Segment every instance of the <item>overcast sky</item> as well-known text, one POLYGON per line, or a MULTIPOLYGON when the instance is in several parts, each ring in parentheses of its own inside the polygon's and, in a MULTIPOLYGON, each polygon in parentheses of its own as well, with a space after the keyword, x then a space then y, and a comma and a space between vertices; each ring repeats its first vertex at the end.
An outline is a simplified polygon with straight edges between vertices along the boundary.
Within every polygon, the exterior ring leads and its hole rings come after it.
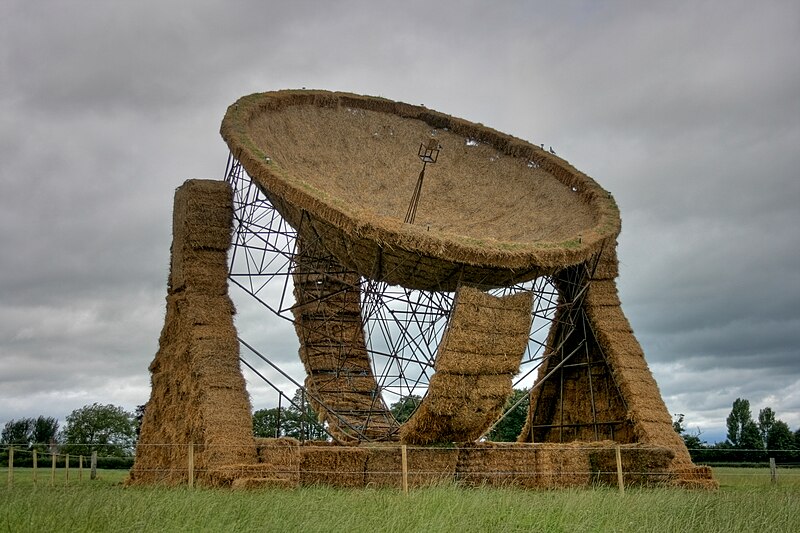
MULTIPOLYGON (((302 87, 349 91, 420 104, 550 147, 614 194, 622 215, 620 290, 623 304, 671 413, 684 413, 689 427, 711 442, 725 438, 725 419, 736 397, 749 398, 754 413, 768 405, 795 431, 800 425, 800 5, 797 1, 621 2, 337 1, 53 1, 3 0, 0 13, 0 425, 13 418, 44 415, 62 419, 74 409, 94 402, 118 404, 130 410, 149 399, 149 364, 155 353, 164 315, 174 189, 188 178, 222 178, 228 150, 217 131, 228 104, 251 92, 302 87)), ((240 318, 240 335, 265 341, 278 352, 292 343, 264 317, 264 323, 240 318)), ((273 392, 250 387, 256 409, 276 401, 273 392)))

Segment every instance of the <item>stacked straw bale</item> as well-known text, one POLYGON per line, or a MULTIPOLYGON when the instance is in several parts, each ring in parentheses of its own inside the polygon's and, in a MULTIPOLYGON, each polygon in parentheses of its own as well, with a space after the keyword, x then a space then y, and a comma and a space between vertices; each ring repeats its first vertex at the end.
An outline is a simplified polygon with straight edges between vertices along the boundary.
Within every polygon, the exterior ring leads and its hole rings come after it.
MULTIPOLYGON (((627 406, 627 418, 632 425, 633 435, 630 441, 648 445, 665 447, 674 451, 671 467, 675 472, 682 472, 688 477, 696 476, 701 477, 709 473, 704 469, 695 467, 682 439, 674 430, 671 417, 645 359, 644 354, 622 309, 618 299, 615 278, 618 271, 616 247, 609 247, 602 254, 587 294, 585 308, 599 347, 603 352, 612 370, 614 379, 627 406)), ((708 476, 704 479, 713 486, 713 480, 708 476)))
POLYGON ((341 487, 361 487, 365 486, 366 466, 369 450, 355 446, 341 446, 330 443, 315 442, 315 443, 308 442, 300 446, 300 483, 305 486, 322 485, 341 487))
MULTIPOLYGON (((421 487, 453 482, 470 487, 487 486, 541 489, 584 487, 592 484, 617 485, 616 443, 610 441, 556 444, 538 443, 467 443, 457 447, 407 446, 407 479, 409 487, 421 487)), ((215 473, 234 488, 287 487, 320 485, 351 488, 374 487, 402 488, 402 447, 394 443, 377 443, 343 446, 328 442, 299 442, 293 439, 257 439, 259 463, 254 465, 231 465, 215 473)), ((674 451, 664 448, 638 444, 620 445, 625 486, 642 485, 650 486, 673 482, 677 476, 669 468, 674 451)))
POLYGON ((300 345, 299 353, 307 374, 305 384, 313 407, 328 424, 328 431, 342 441, 359 440, 362 436, 371 439, 387 439, 396 433, 397 424, 384 402, 373 374, 366 346, 361 313, 359 275, 346 269, 325 251, 316 237, 298 231, 297 250, 293 273, 295 305, 292 309, 300 345))
MULTIPOLYGON (((613 485, 617 484, 615 443, 611 441, 577 442, 560 444, 500 443, 485 442, 467 445, 462 448, 458 459, 457 474, 459 482, 472 486, 509 486, 538 489, 580 487, 595 483, 613 485)), ((621 446, 622 467, 625 485, 652 485, 664 483, 672 479, 669 466, 674 453, 668 449, 635 444, 621 446)))
MULTIPOLYGON (((572 362, 588 363, 582 367, 565 365, 551 378, 532 391, 529 415, 519 441, 536 442, 567 442, 575 440, 589 441, 607 439, 622 443, 633 443, 670 450, 669 467, 674 482, 691 486, 716 486, 709 471, 693 464, 683 441, 673 428, 671 418, 644 357, 643 352, 621 307, 615 280, 618 275, 618 264, 615 247, 610 246, 604 249, 590 277, 586 295, 579 309, 571 311, 574 317, 567 317, 564 308, 558 311, 548 339, 548 354, 554 353, 557 339, 562 339, 571 321, 578 321, 580 334, 569 337, 561 352, 568 353, 584 340, 586 344, 572 362), (591 409, 590 381, 594 395, 594 416, 591 409)), ((556 367, 562 358, 556 353, 539 370, 540 379, 556 367)), ((564 304, 565 272, 555 278, 560 293, 559 302, 564 304)))
POLYGON ((257 461, 252 432, 251 408, 239 364, 239 346, 233 320, 234 308, 227 292, 227 250, 230 245, 232 222, 232 197, 230 187, 222 181, 190 180, 176 190, 173 218, 173 239, 165 321, 159 342, 159 350, 150 366, 152 385, 151 396, 146 407, 130 482, 178 484, 187 481, 189 444, 194 444, 194 463, 197 481, 206 485, 230 482, 214 475, 215 470, 230 465, 252 465, 257 461))
POLYGON ((419 408, 401 428, 401 440, 414 444, 465 442, 476 440, 499 416, 512 390, 512 378, 519 370, 520 362, 526 348, 531 324, 532 292, 523 292, 503 297, 496 297, 471 287, 463 286, 456 293, 453 313, 439 347, 435 364, 435 372, 430 381, 427 393, 419 408))
MULTIPOLYGON (((413 487, 419 487, 428 486, 451 482, 455 477, 459 454, 459 450, 453 447, 417 446, 407 446, 407 464, 408 486, 413 487)), ((367 486, 376 487, 402 487, 402 452, 401 447, 394 444, 389 445, 368 445, 364 446, 368 451, 365 482, 367 486)))

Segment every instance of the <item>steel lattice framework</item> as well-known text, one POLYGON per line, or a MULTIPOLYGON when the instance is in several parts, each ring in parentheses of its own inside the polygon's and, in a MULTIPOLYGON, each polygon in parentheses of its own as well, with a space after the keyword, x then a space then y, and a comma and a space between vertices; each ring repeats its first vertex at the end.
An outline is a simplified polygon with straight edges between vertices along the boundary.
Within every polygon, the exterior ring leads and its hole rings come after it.
MULTIPOLYGON (((413 395, 423 396, 434 370, 436 352, 453 307, 454 293, 413 290, 362 277, 355 282, 361 295, 362 323, 373 373, 384 401, 389 405, 413 395)), ((254 183, 234 156, 229 155, 224 179, 233 188, 234 230, 230 260, 229 280, 278 317, 297 325, 292 311, 297 304, 293 295, 293 275, 297 275, 299 268, 310 268, 309 274, 330 273, 331 266, 340 264, 331 256, 329 265, 299 266, 298 261, 298 232, 284 220, 261 189, 254 183)), ((585 348, 587 322, 580 305, 589 283, 591 267, 584 266, 562 271, 556 279, 550 276, 491 290, 494 295, 506 295, 529 290, 535 294, 529 343, 513 386, 538 386, 569 364, 583 364, 590 370, 589 361, 576 363, 585 348), (550 357, 556 357, 555 366, 534 384, 534 374, 550 357), (555 327, 558 338, 549 339, 553 349, 547 350, 549 336, 555 327)), ((291 376, 255 347, 239 338, 243 348, 241 362, 257 376, 275 389, 280 396, 293 403, 289 397, 253 364, 253 357, 261 360, 308 395, 300 379, 291 376)), ((363 440, 372 439, 334 409, 328 410, 363 440)), ((504 416, 518 405, 507 406, 504 416)), ((590 424, 603 424, 595 418, 590 424)), ((321 398, 314 398, 318 403, 325 404, 321 398)), ((304 406, 294 406, 306 413, 304 406)))

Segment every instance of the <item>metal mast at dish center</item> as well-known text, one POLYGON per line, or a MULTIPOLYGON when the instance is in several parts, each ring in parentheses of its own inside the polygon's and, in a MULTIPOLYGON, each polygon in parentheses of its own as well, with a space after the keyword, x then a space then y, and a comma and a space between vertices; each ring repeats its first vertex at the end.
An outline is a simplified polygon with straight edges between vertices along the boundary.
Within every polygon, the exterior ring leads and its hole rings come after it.
MULTIPOLYGON (((326 430, 339 442, 386 440, 399 440, 400 426, 387 407, 413 396, 424 397, 435 370, 436 354, 454 307, 454 292, 410 289, 367 278, 347 269, 326 250, 319 238, 303 227, 302 216, 299 229, 289 225, 232 154, 228 160, 225 178, 234 191, 234 221, 229 280, 265 307, 273 315, 292 323, 300 341, 300 356, 307 374, 301 379, 287 375, 270 357, 243 340, 242 362, 253 371, 252 357, 258 356, 300 388, 326 423, 326 430)), ((513 387, 532 386, 536 370, 553 355, 561 362, 549 366, 559 369, 571 358, 578 361, 584 343, 578 340, 584 323, 576 317, 591 272, 575 268, 570 276, 562 273, 557 281, 548 276, 487 291, 499 297, 526 291, 534 294, 528 345, 513 387), (546 350, 549 335, 556 321, 561 339, 546 350)), ((258 376, 283 394, 268 378, 257 372, 258 376)), ((594 418, 586 425, 605 423, 594 418)), ((504 414, 516 407, 508 406, 504 414)))

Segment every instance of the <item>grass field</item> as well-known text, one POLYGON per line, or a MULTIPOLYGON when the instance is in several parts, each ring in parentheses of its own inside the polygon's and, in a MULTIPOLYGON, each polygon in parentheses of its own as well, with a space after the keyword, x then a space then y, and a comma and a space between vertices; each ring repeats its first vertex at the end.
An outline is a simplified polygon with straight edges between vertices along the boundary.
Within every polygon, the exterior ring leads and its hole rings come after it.
POLYGON ((290 490, 241 491, 176 488, 131 488, 122 486, 126 471, 99 471, 98 480, 89 481, 87 471, 80 482, 74 470, 67 485, 61 470, 51 488, 49 471, 40 470, 34 487, 30 469, 14 469, 14 486, 7 487, 7 469, 0 469, 0 531, 18 532, 37 531, 350 531, 454 531, 649 531, 755 532, 766 531, 800 532, 800 470, 780 470, 777 485, 772 486, 767 469, 719 468, 714 472, 722 487, 714 492, 669 489, 628 489, 623 496, 611 488, 546 491, 526 491, 507 489, 471 489, 446 486, 412 490, 406 497, 400 491, 385 489, 347 490, 321 487, 290 490))

